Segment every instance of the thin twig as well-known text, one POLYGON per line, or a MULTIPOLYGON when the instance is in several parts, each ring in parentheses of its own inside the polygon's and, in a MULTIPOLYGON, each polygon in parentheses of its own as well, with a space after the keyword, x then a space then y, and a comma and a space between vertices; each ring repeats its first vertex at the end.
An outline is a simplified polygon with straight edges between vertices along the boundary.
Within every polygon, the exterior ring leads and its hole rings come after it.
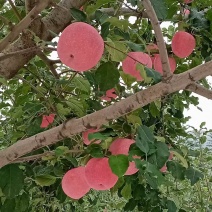
MULTIPOLYGON (((40 154, 24 157, 22 157, 14 161, 13 163, 21 163, 25 162, 38 160, 42 159, 42 157, 54 156, 55 154, 55 152, 53 151, 48 151, 50 152, 45 152, 40 154)), ((70 150, 66 152, 65 151, 64 155, 70 153, 79 153, 84 151, 82 150, 70 150)))
POLYGON ((28 81, 21 76, 20 75, 16 75, 15 79, 16 78, 19 79, 24 82, 28 84, 28 86, 29 84, 31 88, 38 93, 48 102, 48 100, 45 95, 46 94, 44 94, 33 85, 28 81))
POLYGON ((207 89, 207 88, 204 87, 196 83, 193 83, 189 85, 186 87, 186 90, 193 92, 209 99, 212 99, 212 91, 207 89))
POLYGON ((55 68, 54 67, 54 63, 52 63, 52 62, 42 51, 38 51, 37 54, 46 64, 48 66, 52 73, 55 77, 55 78, 59 79, 59 76, 55 68))
POLYGON ((31 23, 37 16, 40 12, 48 6, 51 1, 52 0, 40 0, 36 5, 17 25, 13 27, 12 31, 5 37, 1 40, 0 45, 0 52, 16 39, 22 31, 23 30, 28 27, 31 23))
POLYGON ((169 63, 167 51, 163 36, 160 26, 159 21, 154 10, 153 6, 152 6, 150 1, 148 0, 142 0, 144 7, 146 10, 146 12, 151 22, 152 26, 154 30, 157 43, 159 50, 161 61, 162 62, 163 74, 164 80, 168 79, 173 75, 170 70, 170 65, 169 63))
POLYGON ((19 21, 23 20, 22 19, 20 15, 12 1, 13 0, 8 0, 13 10, 19 21))
MULTIPOLYGON (((74 78, 77 74, 77 72, 74 73, 74 74, 69 77, 71 78, 69 78, 67 83, 66 84, 63 89, 65 90, 65 88, 69 85, 67 84, 71 84, 70 83, 74 78)), ((57 98, 61 95, 63 91, 61 89, 61 91, 57 96, 57 98)))

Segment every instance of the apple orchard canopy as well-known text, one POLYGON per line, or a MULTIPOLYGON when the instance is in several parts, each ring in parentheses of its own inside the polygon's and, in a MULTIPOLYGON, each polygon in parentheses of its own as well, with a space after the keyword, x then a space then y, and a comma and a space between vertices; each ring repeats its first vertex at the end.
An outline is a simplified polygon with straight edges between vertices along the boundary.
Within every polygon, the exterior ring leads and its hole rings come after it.
POLYGON ((97 65, 102 56, 104 49, 104 42, 102 38, 96 29, 88 24, 81 22, 77 22, 72 24, 65 28, 60 37, 58 43, 57 49, 58 55, 61 61, 66 65, 76 71, 82 71, 80 72, 86 71, 92 68, 97 65))

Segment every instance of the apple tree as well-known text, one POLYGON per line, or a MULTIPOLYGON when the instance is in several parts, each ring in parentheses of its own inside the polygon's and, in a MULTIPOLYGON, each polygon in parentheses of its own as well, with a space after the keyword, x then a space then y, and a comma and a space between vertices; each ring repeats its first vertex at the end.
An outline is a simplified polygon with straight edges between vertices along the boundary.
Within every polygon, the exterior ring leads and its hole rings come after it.
POLYGON ((49 211, 182 211, 212 211, 211 181, 211 150, 204 147, 210 131, 203 122, 198 129, 190 130, 186 123, 190 119, 183 113, 191 105, 198 106, 198 99, 193 92, 211 100, 212 93, 208 78, 212 73, 212 0, 95 0, 56 0, 0 0, 0 7, 0 98, 0 212, 49 211))

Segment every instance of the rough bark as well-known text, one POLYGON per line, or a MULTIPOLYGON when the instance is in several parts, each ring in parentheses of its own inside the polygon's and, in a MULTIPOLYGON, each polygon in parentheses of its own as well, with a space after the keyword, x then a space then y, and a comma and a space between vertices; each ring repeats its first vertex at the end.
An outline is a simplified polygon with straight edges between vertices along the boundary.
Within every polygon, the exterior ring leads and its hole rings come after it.
POLYGON ((209 62, 202 65, 196 67, 184 73, 177 75, 173 75, 168 84, 163 82, 162 82, 150 87, 135 94, 110 106, 91 114, 85 116, 81 118, 77 119, 68 120, 68 121, 56 127, 23 140, 21 140, 4 150, 0 151, 0 168, 10 163, 20 157, 28 153, 43 147, 46 146, 51 145, 61 140, 66 137, 70 137, 83 131, 90 128, 97 128, 105 124, 111 120, 116 119, 139 108, 144 106, 156 100, 161 97, 183 89, 187 89, 189 85, 207 76, 212 74, 212 62, 209 62))
MULTIPOLYGON (((34 20, 28 28, 44 41, 50 41, 55 35, 60 33, 73 19, 72 18, 69 10, 71 7, 80 8, 88 0, 77 0, 79 1, 71 0, 62 0, 59 4, 60 6, 55 7, 46 17, 42 18, 39 17, 34 20)), ((16 55, 1 61, 0 62, 0 75, 8 79, 14 77, 21 68, 35 56, 35 52, 30 54, 16 55)), ((36 45, 33 41, 32 37, 28 35, 30 33, 25 31, 25 33, 22 33, 16 41, 12 43, 5 49, 1 52, 5 53, 13 52, 27 48, 32 47, 36 45), (28 37, 25 36, 26 32, 28 37)))

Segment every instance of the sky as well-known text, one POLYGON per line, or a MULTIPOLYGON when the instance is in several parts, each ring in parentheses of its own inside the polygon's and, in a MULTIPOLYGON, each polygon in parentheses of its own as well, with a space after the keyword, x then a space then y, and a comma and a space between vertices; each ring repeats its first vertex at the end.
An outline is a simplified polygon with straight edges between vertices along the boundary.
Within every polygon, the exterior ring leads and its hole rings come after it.
MULTIPOLYGON (((198 108, 199 106, 202 110, 201 112, 196 106, 190 105, 190 107, 188 111, 187 109, 184 113, 185 116, 190 116, 191 118, 187 123, 187 124, 192 126, 196 128, 197 129, 199 129, 199 127, 202 122, 206 122, 206 126, 208 129, 212 129, 212 114, 211 116, 212 108, 212 100, 210 100, 206 98, 196 94, 192 94, 195 96, 199 98, 199 103, 198 108)), ((212 79, 211 80, 212 82, 212 79)))

